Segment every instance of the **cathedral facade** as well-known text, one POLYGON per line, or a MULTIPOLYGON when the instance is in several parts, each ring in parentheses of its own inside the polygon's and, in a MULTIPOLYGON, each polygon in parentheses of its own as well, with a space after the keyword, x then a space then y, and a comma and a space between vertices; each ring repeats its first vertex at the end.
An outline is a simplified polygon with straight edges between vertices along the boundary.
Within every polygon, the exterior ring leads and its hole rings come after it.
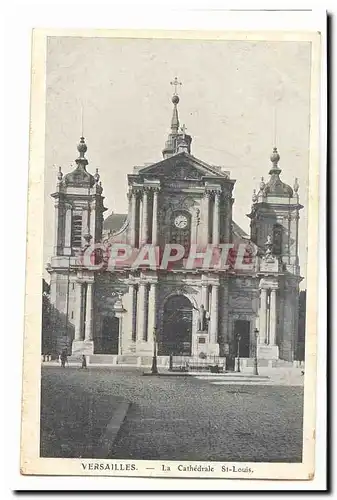
POLYGON ((162 153, 163 159, 154 164, 135 168, 128 176, 128 213, 104 216, 106 209, 99 173, 90 174, 86 157, 87 147, 84 138, 80 139, 75 170, 65 175, 59 169, 56 190, 52 195, 55 201, 55 241, 54 252, 47 266, 50 277, 54 352, 59 353, 65 348, 73 355, 112 355, 121 363, 136 359, 150 359, 156 343, 159 356, 167 357, 171 354, 190 357, 229 356, 251 357, 258 353, 259 358, 294 360, 297 345, 299 285, 301 280, 298 253, 298 230, 300 206, 296 179, 293 188, 281 181, 279 163, 280 157, 275 147, 272 153, 268 182, 262 179, 258 191, 253 193, 252 203, 248 216, 250 220, 250 235, 246 234, 232 219, 234 181, 223 167, 208 164, 191 154, 192 139, 179 124, 178 110, 179 96, 175 93, 172 98, 173 108, 170 131, 162 153), (155 255, 155 263, 145 260, 149 254, 155 255), (125 249, 129 249, 133 258, 125 258, 125 249), (218 259, 222 251, 224 256, 221 266, 218 259), (214 255, 219 256, 214 266, 214 255))

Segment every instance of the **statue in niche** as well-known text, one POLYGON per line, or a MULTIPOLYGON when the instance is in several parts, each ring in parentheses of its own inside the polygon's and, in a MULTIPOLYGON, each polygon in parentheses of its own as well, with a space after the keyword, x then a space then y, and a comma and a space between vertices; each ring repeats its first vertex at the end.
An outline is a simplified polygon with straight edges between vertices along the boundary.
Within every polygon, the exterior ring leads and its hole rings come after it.
POLYGON ((198 331, 202 331, 203 332, 208 331, 208 329, 210 318, 209 312, 205 310, 204 305, 201 305, 197 312, 199 312, 198 319, 197 327, 198 331))
POLYGON ((206 313, 205 309, 203 305, 201 305, 199 309, 198 322, 198 331, 205 331, 206 329, 206 313))
POLYGON ((265 244, 265 252, 264 259, 268 262, 274 261, 273 248, 273 243, 271 235, 267 235, 267 240, 265 244))

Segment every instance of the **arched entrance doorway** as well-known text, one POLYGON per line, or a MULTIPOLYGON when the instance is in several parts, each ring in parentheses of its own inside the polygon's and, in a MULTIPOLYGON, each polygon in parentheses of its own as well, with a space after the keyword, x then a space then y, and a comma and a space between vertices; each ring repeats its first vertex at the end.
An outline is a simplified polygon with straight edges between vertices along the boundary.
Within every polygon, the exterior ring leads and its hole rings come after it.
POLYGON ((102 327, 102 334, 101 338, 95 341, 95 353, 100 354, 118 354, 119 332, 119 319, 116 317, 105 316, 103 320, 102 327))
POLYGON ((158 355, 168 355, 172 354, 177 355, 191 355, 192 337, 192 314, 193 310, 192 305, 189 299, 183 295, 174 295, 169 298, 164 305, 163 326, 158 347, 158 355))

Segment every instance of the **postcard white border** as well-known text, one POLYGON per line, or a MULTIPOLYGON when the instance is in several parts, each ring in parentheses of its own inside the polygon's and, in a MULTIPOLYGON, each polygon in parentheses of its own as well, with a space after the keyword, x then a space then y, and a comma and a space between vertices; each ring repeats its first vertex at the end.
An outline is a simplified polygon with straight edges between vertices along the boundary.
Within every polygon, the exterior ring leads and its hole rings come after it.
MULTIPOLYGON (((313 14, 308 12, 294 12, 284 12, 276 18, 269 12, 263 12, 263 20, 261 23, 261 12, 252 12, 248 13, 248 21, 246 25, 260 28, 262 24, 267 25, 273 30, 275 27, 284 28, 292 26, 294 30, 300 27, 310 29, 320 29, 324 31, 325 16, 324 11, 319 11, 313 14)), ((68 4, 64 9, 58 9, 57 15, 55 12, 48 12, 49 16, 46 15, 48 8, 47 4, 43 7, 39 8, 39 12, 34 11, 34 23, 32 23, 32 12, 29 7, 21 8, 20 18, 15 19, 16 28, 21 32, 18 40, 22 45, 22 38, 27 41, 28 40, 27 29, 29 30, 29 26, 38 25, 52 25, 73 26, 78 24, 78 6, 68 4)), ((121 22, 122 17, 119 11, 115 11, 114 24, 130 26, 135 25, 135 17, 143 21, 139 24, 148 25, 154 22, 157 26, 165 24, 159 20, 162 19, 162 12, 156 14, 151 7, 152 15, 149 17, 139 15, 134 8, 134 16, 130 17, 129 12, 124 12, 124 20, 121 22)), ((99 486, 97 482, 90 482, 90 478, 48 478, 39 478, 44 484, 42 487, 49 488, 50 483, 57 484, 64 484, 64 480, 67 480, 67 484, 77 484, 76 489, 81 489, 85 488, 92 489, 105 489, 111 483, 106 481, 99 486), (88 486, 89 483, 93 486, 88 486)), ((81 24, 91 25, 96 23, 96 25, 102 25, 107 22, 106 16, 101 10, 100 17, 96 11, 95 6, 90 6, 86 5, 86 11, 81 13, 81 24)), ((230 26, 238 29, 243 26, 241 13, 232 13, 229 17, 228 15, 220 21, 221 17, 220 12, 217 12, 215 22, 212 24, 221 23, 224 28, 230 26)), ((247 488, 252 489, 258 489, 262 487, 261 482, 257 481, 249 484, 239 481, 225 481, 226 486, 223 486, 222 480, 220 488, 226 487, 227 489, 231 483, 230 489, 243 489, 247 488)), ((321 158, 323 165, 323 170, 325 167, 325 153, 324 155, 326 137, 325 124, 323 124, 321 140, 321 158)), ((27 483, 25 487, 34 488, 37 478, 24 476, 26 477, 20 477, 21 482, 27 483), (28 482, 30 486, 27 486, 28 482)), ((297 482, 297 486, 293 483, 282 483, 282 489, 288 489, 300 487, 306 488, 306 486, 297 482)), ((201 18, 199 15, 199 27, 206 25, 206 18, 209 17, 210 12, 203 12, 201 18)), ((165 16, 166 24, 176 27, 177 21, 172 16, 165 16)), ((282 2, 282 4, 274 7, 291 8, 296 7, 296 2, 282 2)), ((321 370, 325 371, 325 346, 323 341, 322 349, 323 355, 320 362, 321 370)), ((128 479, 116 478, 114 485, 123 483, 130 487, 131 482, 128 479)), ((326 115, 324 109, 327 101, 323 96, 321 106, 321 117, 323 114, 323 122, 326 115)), ((190 14, 185 20, 184 25, 193 25, 193 15, 190 14)), ((172 481, 163 481, 159 482, 164 489, 168 484, 172 487, 172 481)), ((323 89, 326 83, 326 71, 324 66, 322 75, 323 83, 323 89)), ((17 157, 24 161, 25 156, 25 152, 19 151, 17 157)), ((324 225, 324 209, 320 208, 321 220, 324 225)), ((323 276, 320 273, 320 282, 323 278, 323 291, 325 287, 324 271, 323 276)), ((202 485, 203 481, 198 481, 196 488, 203 489, 202 485)), ((147 484, 145 479, 139 479, 139 485, 147 484)), ((265 481, 263 484, 264 488, 270 486, 270 481, 265 481)), ((242 2, 236 1, 235 6, 242 8, 242 2)), ((322 294, 319 302, 323 302, 323 307, 325 307, 324 292, 322 300, 322 294)), ((204 484, 207 484, 207 488, 212 488, 209 480, 204 484)), ((324 266, 324 247, 323 250, 323 260, 320 265, 324 266)), ((200 2, 193 2, 193 6, 197 7, 200 2)), ((323 321, 323 328, 325 334, 324 321, 324 317, 320 319, 323 321)), ((324 373, 321 377, 321 382, 324 381, 324 373)), ((207 2, 207 7, 211 6, 211 2, 207 2)), ((276 490, 278 488, 277 484, 273 483, 276 490)), ((188 490, 191 488, 191 482, 189 482, 188 490)), ((22 145, 20 137, 17 141, 22 145)), ((21 208, 25 203, 20 202, 21 208)), ((170 2, 171 7, 175 2, 170 2)), ((142 6, 142 13, 144 10, 144 6, 142 6)), ((322 192, 324 197, 324 186, 322 192)), ((211 22, 209 27, 213 27, 211 22)), ((22 121, 20 124, 22 131, 22 121)), ((23 184, 25 182, 23 174, 23 184)), ((321 389, 319 394, 323 394, 321 389)), ((178 484, 179 480, 174 483, 178 484)), ((111 24, 111 19, 108 24, 111 24)), ((250 2, 249 7, 252 6, 250 2)), ((212 483, 214 488, 214 481, 212 483)), ((323 406, 324 408, 324 399, 323 406)))

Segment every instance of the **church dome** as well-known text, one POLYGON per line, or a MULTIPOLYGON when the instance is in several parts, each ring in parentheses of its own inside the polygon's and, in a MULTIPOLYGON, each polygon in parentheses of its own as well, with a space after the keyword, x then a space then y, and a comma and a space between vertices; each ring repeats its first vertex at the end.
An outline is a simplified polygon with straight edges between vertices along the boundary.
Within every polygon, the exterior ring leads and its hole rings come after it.
POLYGON ((263 192, 264 196, 287 197, 293 197, 293 189, 287 184, 281 181, 280 176, 281 170, 278 165, 279 159, 280 161, 280 156, 276 147, 274 147, 270 159, 272 163, 272 167, 269 172, 270 176, 270 180, 265 184, 263 188, 263 192))
POLYGON ((264 194, 267 196, 271 196, 292 197, 293 195, 293 190, 290 186, 285 183, 281 181, 278 175, 272 175, 270 180, 269 181, 265 186, 264 190, 264 194))
POLYGON ((88 166, 88 161, 85 157, 85 155, 87 148, 84 137, 80 137, 80 142, 77 147, 79 153, 79 157, 75 160, 77 165, 77 167, 71 172, 64 176, 64 183, 67 185, 85 186, 89 185, 91 187, 95 185, 95 179, 86 169, 87 164, 88 166))
POLYGON ((89 173, 86 171, 85 166, 79 165, 73 171, 69 173, 64 176, 64 183, 67 185, 90 185, 91 187, 95 185, 95 180, 93 176, 89 173))

